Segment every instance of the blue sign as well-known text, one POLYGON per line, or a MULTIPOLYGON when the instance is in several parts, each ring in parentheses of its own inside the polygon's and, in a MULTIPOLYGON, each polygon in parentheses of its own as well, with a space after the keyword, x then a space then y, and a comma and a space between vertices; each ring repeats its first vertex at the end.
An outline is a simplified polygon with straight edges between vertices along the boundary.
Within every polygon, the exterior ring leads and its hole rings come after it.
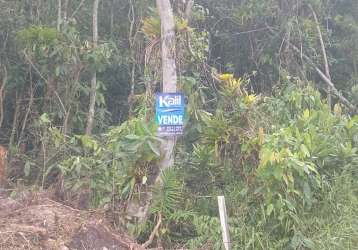
POLYGON ((183 135, 184 118, 185 108, 184 95, 180 93, 156 93, 156 122, 158 125, 158 135, 183 135))

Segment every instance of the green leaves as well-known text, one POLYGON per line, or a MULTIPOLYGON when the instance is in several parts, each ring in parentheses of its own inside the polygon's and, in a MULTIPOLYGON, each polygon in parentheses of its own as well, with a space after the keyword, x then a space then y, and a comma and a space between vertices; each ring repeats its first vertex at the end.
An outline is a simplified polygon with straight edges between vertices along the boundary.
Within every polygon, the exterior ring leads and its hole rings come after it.
POLYGON ((17 32, 17 40, 20 45, 25 46, 32 48, 36 45, 36 47, 47 47, 52 46, 56 42, 59 37, 59 33, 57 32, 55 28, 42 26, 31 26, 31 27, 21 30, 17 32))
MULTIPOLYGON (((310 211, 317 203, 317 195, 322 193, 324 185, 328 185, 323 176, 330 176, 340 171, 342 166, 351 161, 358 150, 350 143, 352 136, 350 130, 354 130, 353 120, 341 114, 337 115, 328 111, 326 106, 316 97, 320 96, 309 89, 307 91, 301 90, 290 92, 289 105, 286 104, 281 112, 288 112, 291 116, 285 121, 277 125, 273 134, 266 133, 265 140, 260 149, 260 162, 257 169, 258 184, 263 186, 260 192, 263 196, 265 208, 262 213, 266 222, 276 223, 281 233, 286 231, 289 226, 294 227, 300 218, 295 214, 299 211, 310 211)), ((305 238, 300 240, 297 235, 292 238, 292 245, 312 247, 312 242, 305 238)))
POLYGON ((183 184, 178 177, 177 173, 170 169, 164 171, 161 176, 162 183, 158 183, 153 190, 153 200, 151 210, 154 213, 159 213, 163 215, 168 216, 176 210, 183 199, 183 184))
POLYGON ((92 72, 103 72, 110 63, 110 61, 113 55, 115 48, 114 49, 114 44, 110 43, 105 43, 101 44, 95 48, 93 48, 86 50, 86 54, 85 52, 83 56, 84 61, 88 64, 89 68, 92 72))
MULTIPOLYGON (((74 136, 69 142, 68 146, 73 150, 70 158, 63 161, 59 165, 67 183, 73 189, 80 189, 84 187, 90 187, 92 205, 97 206, 101 206, 113 200, 127 200, 140 191, 140 187, 147 185, 153 170, 150 168, 155 165, 160 155, 159 147, 162 140, 155 136, 155 127, 150 124, 146 124, 142 119, 137 118, 125 122, 120 126, 111 128, 107 134, 100 137, 81 135, 74 136)), ((171 200, 170 194, 167 199, 171 200)), ((58 133, 51 133, 55 136, 58 133)))
POLYGON ((48 114, 47 113, 43 113, 40 117, 39 120, 40 124, 45 125, 49 124, 50 122, 51 124, 51 121, 48 114))

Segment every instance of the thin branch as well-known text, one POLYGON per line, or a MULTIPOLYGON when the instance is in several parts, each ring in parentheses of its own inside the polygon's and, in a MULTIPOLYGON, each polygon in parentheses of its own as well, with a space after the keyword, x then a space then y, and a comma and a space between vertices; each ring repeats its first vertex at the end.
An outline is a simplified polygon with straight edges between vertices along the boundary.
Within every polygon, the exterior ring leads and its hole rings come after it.
POLYGON ((358 110, 356 106, 354 105, 342 95, 342 93, 338 91, 335 87, 334 83, 329 79, 327 77, 318 67, 315 67, 315 69, 320 76, 321 76, 322 80, 324 80, 328 85, 331 89, 334 95, 339 98, 342 103, 348 107, 351 111, 355 113, 358 112, 358 110))
POLYGON ((70 18, 71 20, 73 18, 82 7, 85 1, 86 0, 82 0, 79 5, 76 9, 72 14, 70 18))
POLYGON ((142 244, 142 247, 147 248, 153 241, 156 234, 157 234, 160 227, 161 226, 162 218, 161 214, 159 214, 158 221, 155 227, 150 235, 148 239, 145 243, 142 244))
MULTIPOLYGON (((322 34, 319 23, 316 13, 311 5, 309 5, 309 6, 311 10, 315 21, 318 34, 322 51, 323 58, 325 67, 325 74, 327 78, 331 81, 331 77, 330 72, 329 65, 327 57, 326 50, 322 34)), ((332 91, 330 86, 328 86, 327 90, 328 96, 327 94, 328 104, 330 108, 332 107, 332 103, 331 92, 332 91)))
POLYGON ((233 33, 233 35, 240 35, 253 33, 261 31, 264 31, 268 29, 267 27, 263 28, 260 28, 252 30, 244 31, 236 33, 233 33))
MULTIPOLYGON (((342 94, 342 93, 337 90, 334 83, 323 73, 307 55, 303 54, 302 53, 303 58, 314 68, 321 78, 331 89, 334 95, 346 106, 353 112, 357 112, 358 111, 356 106, 349 102, 342 94)), ((298 53, 300 53, 300 51, 295 45, 291 44, 289 45, 298 53)))
MULTIPOLYGON (((23 51, 25 58, 30 64, 39 75, 41 79, 42 78, 45 82, 47 86, 48 85, 48 81, 42 74, 38 69, 33 63, 25 51, 23 51)), ((64 105, 59 95, 55 89, 54 92, 60 104, 62 109, 63 109, 64 113, 66 113, 66 110, 64 105)))

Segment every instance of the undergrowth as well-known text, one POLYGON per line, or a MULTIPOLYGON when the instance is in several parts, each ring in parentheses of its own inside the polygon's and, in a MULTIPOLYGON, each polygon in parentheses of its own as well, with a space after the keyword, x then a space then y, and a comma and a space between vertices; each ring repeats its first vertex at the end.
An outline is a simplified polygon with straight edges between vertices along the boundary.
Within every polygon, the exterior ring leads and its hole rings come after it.
POLYGON ((194 78, 183 78, 182 88, 188 95, 198 97, 188 99, 186 135, 177 141, 176 168, 162 173, 162 183, 153 186, 154 180, 159 173, 157 166, 160 158, 159 147, 161 139, 155 136, 155 127, 145 116, 130 119, 118 127, 113 127, 100 137, 78 136, 66 138, 47 121, 41 125, 48 128, 46 135, 46 147, 51 148, 54 155, 47 164, 36 168, 36 162, 25 164, 25 178, 42 179, 43 186, 50 185, 55 176, 61 176, 66 192, 81 193, 84 189, 89 195, 90 206, 105 208, 116 216, 114 220, 126 227, 138 239, 144 243, 159 222, 153 244, 160 242, 167 249, 183 246, 192 249, 223 249, 216 197, 223 194, 226 198, 233 249, 354 249, 358 242, 358 190, 357 173, 358 117, 349 117, 338 103, 331 112, 319 93, 310 87, 298 88, 292 83, 288 83, 272 97, 256 96, 248 91, 249 76, 238 79, 229 74, 223 74, 216 86, 197 86, 194 78), (153 190, 153 198, 147 223, 139 223, 135 220, 124 221, 122 211, 131 200, 141 200, 142 194, 153 190), (207 101, 214 98, 217 102, 207 101))

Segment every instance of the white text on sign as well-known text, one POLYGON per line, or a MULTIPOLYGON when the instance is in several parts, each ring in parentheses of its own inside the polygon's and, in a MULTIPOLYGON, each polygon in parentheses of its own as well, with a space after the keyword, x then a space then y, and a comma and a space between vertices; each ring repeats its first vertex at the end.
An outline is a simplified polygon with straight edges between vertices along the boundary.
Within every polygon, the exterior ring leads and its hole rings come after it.
POLYGON ((167 107, 180 106, 182 103, 181 96, 179 95, 175 96, 159 96, 159 107, 167 107))
POLYGON ((183 123, 183 116, 181 115, 159 115, 158 118, 160 124, 165 125, 182 125, 183 123))

